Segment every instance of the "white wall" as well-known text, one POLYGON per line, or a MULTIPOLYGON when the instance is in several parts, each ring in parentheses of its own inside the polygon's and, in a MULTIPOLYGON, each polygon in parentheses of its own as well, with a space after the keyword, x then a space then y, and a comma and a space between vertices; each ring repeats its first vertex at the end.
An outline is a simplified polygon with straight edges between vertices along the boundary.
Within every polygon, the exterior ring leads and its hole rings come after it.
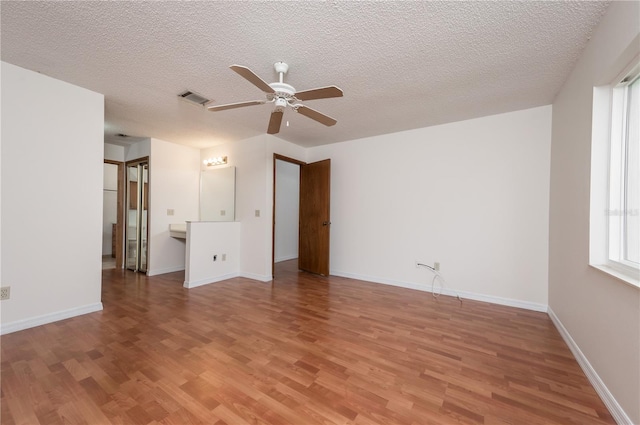
POLYGON ((123 162, 125 161, 125 150, 124 146, 116 145, 105 143, 104 146, 104 159, 109 160, 123 162))
POLYGON ((200 150, 156 139, 150 140, 149 189, 149 231, 148 254, 149 262, 147 275, 151 276, 185 269, 185 240, 169 237, 169 225, 175 223, 183 223, 187 221, 197 221, 199 214, 199 198, 200 150), (174 216, 168 215, 168 209, 173 209, 174 216))
POLYGON ((415 260, 430 264, 441 262, 441 271, 449 286, 467 297, 542 310, 546 310, 547 294, 549 161, 551 126, 551 106, 537 108, 438 126, 312 148, 308 153, 308 162, 332 158, 331 213, 331 274, 420 289, 429 290, 432 276, 428 270, 415 268, 415 260))
POLYGON ((265 281, 271 277, 271 231, 273 200, 273 152, 304 161, 332 158, 332 216, 331 273, 421 289, 431 289, 429 271, 415 268, 414 261, 441 262, 443 273, 450 285, 465 296, 545 311, 547 305, 548 213, 548 197, 551 106, 310 149, 305 149, 268 135, 203 150, 201 160, 213 156, 228 156, 229 164, 237 167, 237 221, 241 222, 241 275, 265 281), (255 210, 260 210, 261 216, 255 218, 255 210))
MULTIPOLYGON (((5 102, 0 102, 0 223, 2 222, 2 205, 3 205, 1 193, 2 193, 2 181, 1 177, 3 173, 2 172, 2 154, 1 156, 2 148, 2 137, 3 133, 2 124, 2 104, 5 102)), ((2 286, 2 232, 2 228, 1 223, 0 225, 0 286, 2 286)), ((2 330, 1 304, 0 305, 0 334, 2 330)), ((0 99, 2 99, 2 88, 3 84, 0 84, 0 99)), ((0 80, 1 78, 2 72, 0 68, 0 80)))
POLYGON ((187 235, 186 262, 188 266, 186 269, 184 287, 191 288, 239 276, 240 262, 240 222, 189 222, 187 226, 187 235), (218 257, 216 261, 212 260, 214 256, 218 257))
POLYGON ((142 158, 150 156, 151 152, 151 139, 147 138, 128 146, 124 148, 124 161, 133 161, 142 158))
POLYGON ((283 261, 298 258, 299 211, 300 165, 278 160, 276 162, 276 204, 275 209, 276 213, 275 218, 275 262, 283 261))
POLYGON ((267 253, 266 248, 271 239, 267 239, 267 227, 270 223, 267 213, 266 180, 266 158, 265 139, 272 136, 261 135, 253 138, 201 151, 203 159, 213 156, 228 156, 229 165, 236 166, 236 221, 241 222, 240 239, 241 254, 240 263, 240 269, 243 276, 266 282, 271 279, 270 271, 267 267, 267 253), (260 217, 254 216, 257 209, 260 213, 260 217), (213 152, 222 152, 217 155, 213 152))
POLYGON ((240 263, 240 272, 241 276, 263 281, 269 281, 272 277, 272 234, 273 200, 273 154, 276 153, 296 159, 304 161, 306 149, 289 143, 271 135, 265 134, 241 141, 201 150, 201 160, 214 156, 228 156, 228 164, 236 167, 236 221, 241 222, 240 239, 241 258, 240 263), (255 210, 260 210, 260 217, 255 216, 255 210))
POLYGON ((2 302, 2 334, 92 311, 101 310, 101 253, 104 104, 103 95, 3 62, 1 66, 2 104, 2 203, 2 286, 11 286, 11 298, 2 302))
POLYGON ((640 290, 589 266, 589 228, 590 164, 592 117, 592 98, 594 86, 602 84, 605 76, 610 73, 625 49, 633 42, 637 46, 640 29, 640 2, 613 2, 586 48, 581 58, 553 104, 553 121, 551 162, 549 285, 549 297, 550 313, 557 317, 602 382, 601 393, 609 391, 624 412, 617 411, 619 422, 640 423, 640 290))

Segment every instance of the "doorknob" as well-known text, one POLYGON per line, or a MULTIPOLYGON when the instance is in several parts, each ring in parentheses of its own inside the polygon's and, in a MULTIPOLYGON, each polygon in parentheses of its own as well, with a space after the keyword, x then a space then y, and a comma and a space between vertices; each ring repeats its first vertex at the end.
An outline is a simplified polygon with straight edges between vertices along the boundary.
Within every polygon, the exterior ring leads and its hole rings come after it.
POLYGON ((321 224, 324 226, 330 225, 332 223, 329 221, 325 221, 321 224))

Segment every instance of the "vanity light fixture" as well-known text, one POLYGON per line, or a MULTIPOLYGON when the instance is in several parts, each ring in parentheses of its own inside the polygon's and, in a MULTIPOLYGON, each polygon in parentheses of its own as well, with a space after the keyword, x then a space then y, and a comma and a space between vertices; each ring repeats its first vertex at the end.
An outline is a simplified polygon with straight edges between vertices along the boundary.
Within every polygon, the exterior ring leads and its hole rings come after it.
POLYGON ((214 166, 227 164, 227 156, 223 156, 225 157, 214 157, 204 160, 203 163, 207 166, 214 166))

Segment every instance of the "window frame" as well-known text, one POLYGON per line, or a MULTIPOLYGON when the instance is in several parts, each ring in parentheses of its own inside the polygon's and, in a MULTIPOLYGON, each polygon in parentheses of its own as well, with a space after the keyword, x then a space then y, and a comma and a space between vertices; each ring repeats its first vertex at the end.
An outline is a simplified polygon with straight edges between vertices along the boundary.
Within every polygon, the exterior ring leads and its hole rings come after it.
POLYGON ((629 174, 628 164, 629 160, 629 121, 631 117, 630 105, 631 89, 632 84, 640 84, 640 63, 634 66, 612 89, 612 93, 609 148, 610 160, 608 176, 609 219, 607 229, 607 266, 626 274, 640 274, 640 263, 636 263, 627 259, 626 254, 628 217, 630 213, 628 209, 627 193, 629 174))
POLYGON ((636 51, 635 56, 626 66, 618 68, 617 76, 602 85, 593 88, 592 132, 590 206, 589 265, 635 287, 640 289, 640 265, 619 260, 623 241, 620 237, 625 226, 626 206, 620 202, 625 196, 619 191, 624 189, 626 182, 619 179, 626 173, 620 162, 616 165, 613 161, 621 161, 621 149, 625 148, 622 143, 627 135, 627 106, 625 94, 626 88, 637 82, 640 75, 640 52, 636 51), (618 183, 617 187, 613 184, 615 179, 618 183))

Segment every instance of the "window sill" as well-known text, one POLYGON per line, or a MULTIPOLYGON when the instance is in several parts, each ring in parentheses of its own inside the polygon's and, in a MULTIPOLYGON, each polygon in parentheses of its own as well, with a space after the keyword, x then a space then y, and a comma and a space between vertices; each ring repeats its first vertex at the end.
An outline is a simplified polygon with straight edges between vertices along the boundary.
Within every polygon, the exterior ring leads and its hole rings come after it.
POLYGON ((598 265, 590 264, 590 266, 620 280, 625 283, 640 289, 640 276, 636 275, 637 276, 632 276, 628 274, 621 272, 606 265, 598 265))

